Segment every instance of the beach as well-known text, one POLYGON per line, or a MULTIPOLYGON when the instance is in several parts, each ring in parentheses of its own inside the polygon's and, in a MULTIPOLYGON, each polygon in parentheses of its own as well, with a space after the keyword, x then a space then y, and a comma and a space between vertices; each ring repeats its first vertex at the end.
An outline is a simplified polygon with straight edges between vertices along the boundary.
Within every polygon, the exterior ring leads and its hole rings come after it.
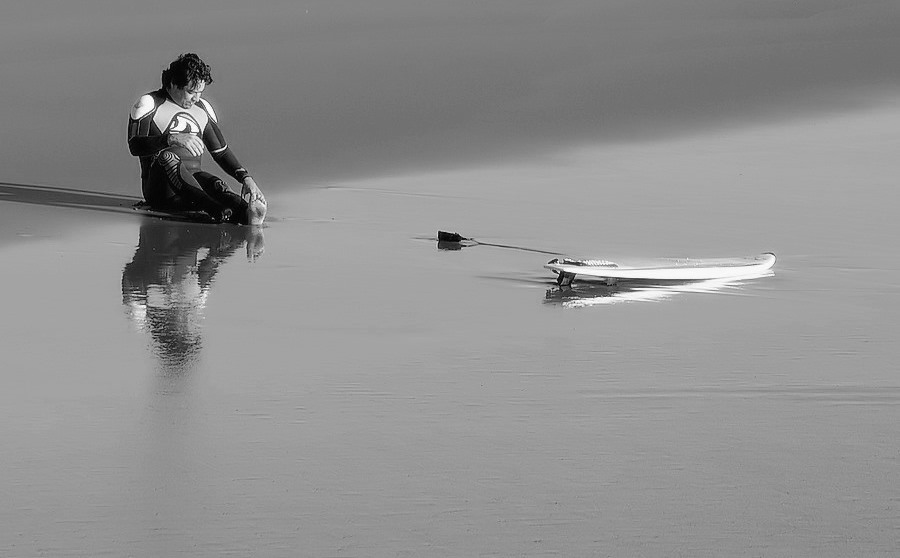
POLYGON ((138 166, 124 145, 128 111, 137 96, 158 86, 159 71, 180 52, 196 51, 214 66, 209 93, 232 147, 266 192, 270 213, 264 228, 195 224, 0 195, 0 254, 3 258, 0 395, 0 556, 893 556, 898 544, 900 382, 896 378, 900 270, 895 260, 896 152, 900 115, 894 68, 900 13, 889 3, 593 2, 487 2, 470 5, 408 1, 267 3, 261 7, 203 1, 182 9, 176 25, 160 6, 127 8, 98 0, 0 9, 0 70, 6 77, 0 119, 11 138, 0 152, 4 182, 139 196, 138 166), (555 254, 586 258, 751 256, 769 250, 779 257, 772 276, 712 285, 636 286, 583 282, 561 289, 544 265, 555 254), (438 247, 437 230, 452 231, 498 246, 438 247))

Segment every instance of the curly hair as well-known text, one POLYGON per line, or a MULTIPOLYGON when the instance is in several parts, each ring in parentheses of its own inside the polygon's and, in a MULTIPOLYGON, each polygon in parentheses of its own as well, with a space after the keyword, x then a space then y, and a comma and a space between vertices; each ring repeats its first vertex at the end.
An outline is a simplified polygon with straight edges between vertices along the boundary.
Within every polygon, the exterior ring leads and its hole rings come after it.
POLYGON ((184 53, 171 63, 167 69, 162 72, 161 79, 163 88, 174 86, 179 88, 183 88, 196 82, 205 82, 207 85, 213 82, 210 66, 204 62, 197 54, 191 53, 184 53))

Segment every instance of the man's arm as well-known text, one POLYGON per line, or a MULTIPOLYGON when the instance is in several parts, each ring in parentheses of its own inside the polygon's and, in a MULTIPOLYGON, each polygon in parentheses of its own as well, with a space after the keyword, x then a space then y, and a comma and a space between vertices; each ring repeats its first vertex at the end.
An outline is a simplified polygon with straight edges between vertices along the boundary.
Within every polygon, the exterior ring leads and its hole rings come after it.
POLYGON ((227 145, 217 150, 209 149, 212 157, 223 170, 238 181, 242 182, 251 175, 239 162, 231 149, 227 145))
POLYGON ((240 163, 227 143, 217 123, 217 116, 211 105, 205 99, 198 102, 204 109, 209 114, 210 118, 203 136, 204 143, 215 161, 223 170, 242 184, 242 197, 249 196, 251 200, 258 199, 265 203, 265 199, 261 191, 247 170, 240 163))
POLYGON ((151 156, 168 146, 167 137, 160 132, 153 123, 153 116, 157 106, 153 97, 148 94, 141 97, 134 106, 130 115, 128 127, 128 145, 130 153, 135 156, 151 156))
POLYGON ((218 125, 216 114, 212 107, 205 99, 201 99, 198 104, 206 111, 209 116, 209 121, 203 133, 203 142, 217 164, 228 174, 240 182, 249 176, 248 172, 240 163, 228 145, 221 130, 218 125))

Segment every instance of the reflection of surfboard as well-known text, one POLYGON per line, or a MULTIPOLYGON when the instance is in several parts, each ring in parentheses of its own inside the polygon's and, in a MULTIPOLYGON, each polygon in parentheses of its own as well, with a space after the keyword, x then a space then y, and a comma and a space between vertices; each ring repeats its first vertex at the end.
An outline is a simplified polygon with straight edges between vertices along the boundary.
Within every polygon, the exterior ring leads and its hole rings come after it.
POLYGON ((693 281, 742 278, 762 274, 774 266, 777 257, 772 253, 765 253, 751 257, 719 258, 700 259, 690 258, 669 258, 614 262, 603 260, 591 260, 553 259, 544 266, 558 275, 557 283, 562 286, 570 285, 576 274, 601 279, 610 284, 623 280, 684 281, 693 281))
POLYGON ((771 269, 755 275, 733 278, 692 281, 664 281, 640 280, 624 281, 611 285, 601 281, 580 281, 565 287, 547 289, 544 303, 557 304, 565 308, 579 308, 622 303, 645 302, 661 302, 682 294, 693 293, 708 293, 725 292, 740 289, 743 281, 773 274, 771 269))

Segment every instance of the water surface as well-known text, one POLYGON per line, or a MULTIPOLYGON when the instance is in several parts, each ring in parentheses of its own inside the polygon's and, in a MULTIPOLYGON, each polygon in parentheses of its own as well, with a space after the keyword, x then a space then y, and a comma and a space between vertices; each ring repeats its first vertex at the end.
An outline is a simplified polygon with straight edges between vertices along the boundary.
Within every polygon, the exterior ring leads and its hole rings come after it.
POLYGON ((239 155, 259 178, 270 199, 270 221, 262 231, 161 221, 102 211, 0 201, 3 266, 0 393, 0 554, 12 556, 890 556, 896 549, 899 385, 895 333, 900 281, 896 261, 894 136, 900 127, 900 107, 887 98, 897 74, 884 71, 896 46, 897 9, 886 3, 593 2, 448 4, 381 1, 372 3, 320 2, 182 7, 174 24, 165 5, 126 10, 110 2, 42 2, 2 9, 4 94, 9 109, 0 115, 13 140, 0 153, 8 180, 135 195, 137 166, 124 147, 124 117, 134 96, 152 87, 162 66, 180 50, 198 50, 215 64, 213 94, 239 155), (440 228, 482 240, 587 258, 744 256, 772 250, 780 257, 773 276, 723 286, 675 289, 648 300, 632 288, 582 285, 563 293, 542 265, 550 255, 484 246, 439 251, 433 237, 440 228))

